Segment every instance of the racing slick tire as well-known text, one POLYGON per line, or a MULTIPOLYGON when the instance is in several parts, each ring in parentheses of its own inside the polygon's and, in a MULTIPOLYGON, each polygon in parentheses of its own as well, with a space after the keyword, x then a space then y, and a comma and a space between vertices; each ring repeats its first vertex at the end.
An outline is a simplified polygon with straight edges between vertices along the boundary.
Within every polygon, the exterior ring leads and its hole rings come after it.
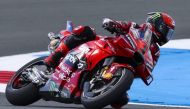
MULTIPOLYGON (((120 68, 115 72, 123 72, 121 77, 120 78, 114 86, 98 96, 92 97, 88 97, 93 94, 88 90, 88 92, 83 91, 82 95, 81 96, 81 100, 82 104, 86 107, 84 108, 91 109, 100 109, 114 102, 115 102, 116 99, 125 93, 126 93, 127 90, 129 90, 132 84, 134 79, 134 75, 132 71, 131 71, 126 68, 120 68)), ((90 82, 89 81, 87 86, 85 86, 85 85, 84 83, 84 87, 88 87, 89 84, 90 86, 90 82)), ((84 90, 86 90, 85 88, 84 90)))
POLYGON ((19 86, 16 87, 15 85, 17 80, 17 78, 19 78, 23 71, 23 70, 36 63, 40 61, 43 61, 45 57, 41 57, 36 59, 32 61, 31 61, 18 70, 12 77, 8 83, 6 89, 5 93, 6 95, 7 100, 12 104, 15 105, 19 106, 23 106, 28 105, 33 103, 41 98, 39 94, 39 90, 38 86, 30 82, 26 84, 19 86))

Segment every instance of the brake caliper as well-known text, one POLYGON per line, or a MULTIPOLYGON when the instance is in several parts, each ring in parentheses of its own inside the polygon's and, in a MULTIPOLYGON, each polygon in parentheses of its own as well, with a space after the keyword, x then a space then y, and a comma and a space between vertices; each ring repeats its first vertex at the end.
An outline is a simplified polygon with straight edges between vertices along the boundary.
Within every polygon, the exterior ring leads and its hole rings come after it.
POLYGON ((113 77, 113 74, 107 70, 110 68, 106 67, 105 67, 103 71, 102 76, 104 79, 109 80, 113 77))

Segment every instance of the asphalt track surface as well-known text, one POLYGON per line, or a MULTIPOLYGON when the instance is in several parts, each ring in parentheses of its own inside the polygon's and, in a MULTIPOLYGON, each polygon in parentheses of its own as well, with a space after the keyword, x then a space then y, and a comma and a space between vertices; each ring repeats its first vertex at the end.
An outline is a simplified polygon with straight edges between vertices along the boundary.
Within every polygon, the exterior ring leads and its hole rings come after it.
MULTIPOLYGON (((121 20, 134 21, 138 23, 143 23, 146 18, 146 13, 153 11, 161 11, 169 13, 175 19, 176 23, 176 30, 174 39, 190 38, 189 34, 190 34, 189 28, 190 14, 189 0, 163 0, 165 1, 157 0, 92 0, 29 0, 1 0, 0 3, 0 56, 5 56, 17 54, 34 52, 47 50, 47 46, 48 42, 47 33, 51 31, 56 32, 60 30, 65 28, 66 20, 70 20, 74 22, 74 25, 89 25, 95 28, 97 32, 97 34, 110 35, 101 28, 101 22, 104 17, 108 17, 114 19, 121 20)), ((62 108, 69 109, 83 109, 82 105, 69 105, 58 103, 52 102, 48 102, 40 101, 34 104, 25 107, 21 107, 13 106, 6 101, 4 94, 0 94, 0 109, 47 109, 58 109, 62 108)), ((123 107, 129 109, 170 109, 169 107, 165 107, 128 105, 128 106, 123 107)))
MULTIPOLYGON (((52 101, 45 101, 41 100, 31 105, 27 106, 14 106, 9 103, 8 102, 6 99, 4 94, 0 94, 0 109, 83 109, 85 108, 81 105, 67 104, 59 103, 52 101)), ((125 109, 187 109, 185 108, 180 108, 172 107, 168 108, 170 107, 156 106, 151 106, 135 105, 128 105, 122 108, 125 109)), ((108 106, 103 109, 113 109, 109 106, 108 106)))

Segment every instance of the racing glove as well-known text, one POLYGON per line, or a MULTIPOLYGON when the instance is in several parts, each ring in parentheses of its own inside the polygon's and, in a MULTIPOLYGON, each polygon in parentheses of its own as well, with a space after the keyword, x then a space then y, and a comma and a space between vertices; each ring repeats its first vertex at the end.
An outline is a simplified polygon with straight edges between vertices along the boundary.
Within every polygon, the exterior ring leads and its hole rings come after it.
POLYGON ((50 45, 49 43, 48 47, 49 50, 52 54, 59 45, 60 43, 60 35, 59 34, 55 35, 53 32, 49 32, 51 33, 48 33, 48 36, 50 40, 50 45))
POLYGON ((114 33, 119 34, 125 34, 124 31, 123 31, 120 23, 116 21, 112 20, 108 18, 104 18, 103 21, 103 23, 102 27, 110 32, 111 32, 112 35, 114 33))
POLYGON ((103 24, 102 27, 110 32, 111 32, 112 35, 115 31, 116 33, 116 28, 115 30, 116 25, 114 21, 108 18, 104 18, 103 20, 103 24))

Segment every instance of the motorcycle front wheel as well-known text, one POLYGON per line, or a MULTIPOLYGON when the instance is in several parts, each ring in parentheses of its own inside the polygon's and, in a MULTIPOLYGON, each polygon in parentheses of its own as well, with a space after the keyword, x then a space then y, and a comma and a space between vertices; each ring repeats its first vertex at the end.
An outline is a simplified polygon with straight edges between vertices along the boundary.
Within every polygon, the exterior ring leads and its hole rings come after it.
POLYGON ((13 76, 8 83, 5 91, 6 97, 9 102, 14 105, 21 106, 29 105, 29 104, 33 103, 41 98, 39 94, 39 90, 38 86, 32 83, 23 76, 23 72, 26 72, 27 69, 35 65, 39 65, 43 64, 43 59, 44 61, 45 57, 40 57, 28 63, 18 70, 13 76))
POLYGON ((83 92, 81 96, 81 101, 85 108, 90 109, 100 109, 114 102, 115 102, 115 100, 122 96, 128 90, 129 90, 134 79, 134 75, 132 71, 131 71, 126 68, 123 68, 121 67, 117 69, 114 75, 114 76, 115 77, 108 81, 101 80, 100 78, 98 81, 97 77, 101 77, 99 76, 95 74, 95 75, 91 80, 84 83, 84 87, 83 92))

